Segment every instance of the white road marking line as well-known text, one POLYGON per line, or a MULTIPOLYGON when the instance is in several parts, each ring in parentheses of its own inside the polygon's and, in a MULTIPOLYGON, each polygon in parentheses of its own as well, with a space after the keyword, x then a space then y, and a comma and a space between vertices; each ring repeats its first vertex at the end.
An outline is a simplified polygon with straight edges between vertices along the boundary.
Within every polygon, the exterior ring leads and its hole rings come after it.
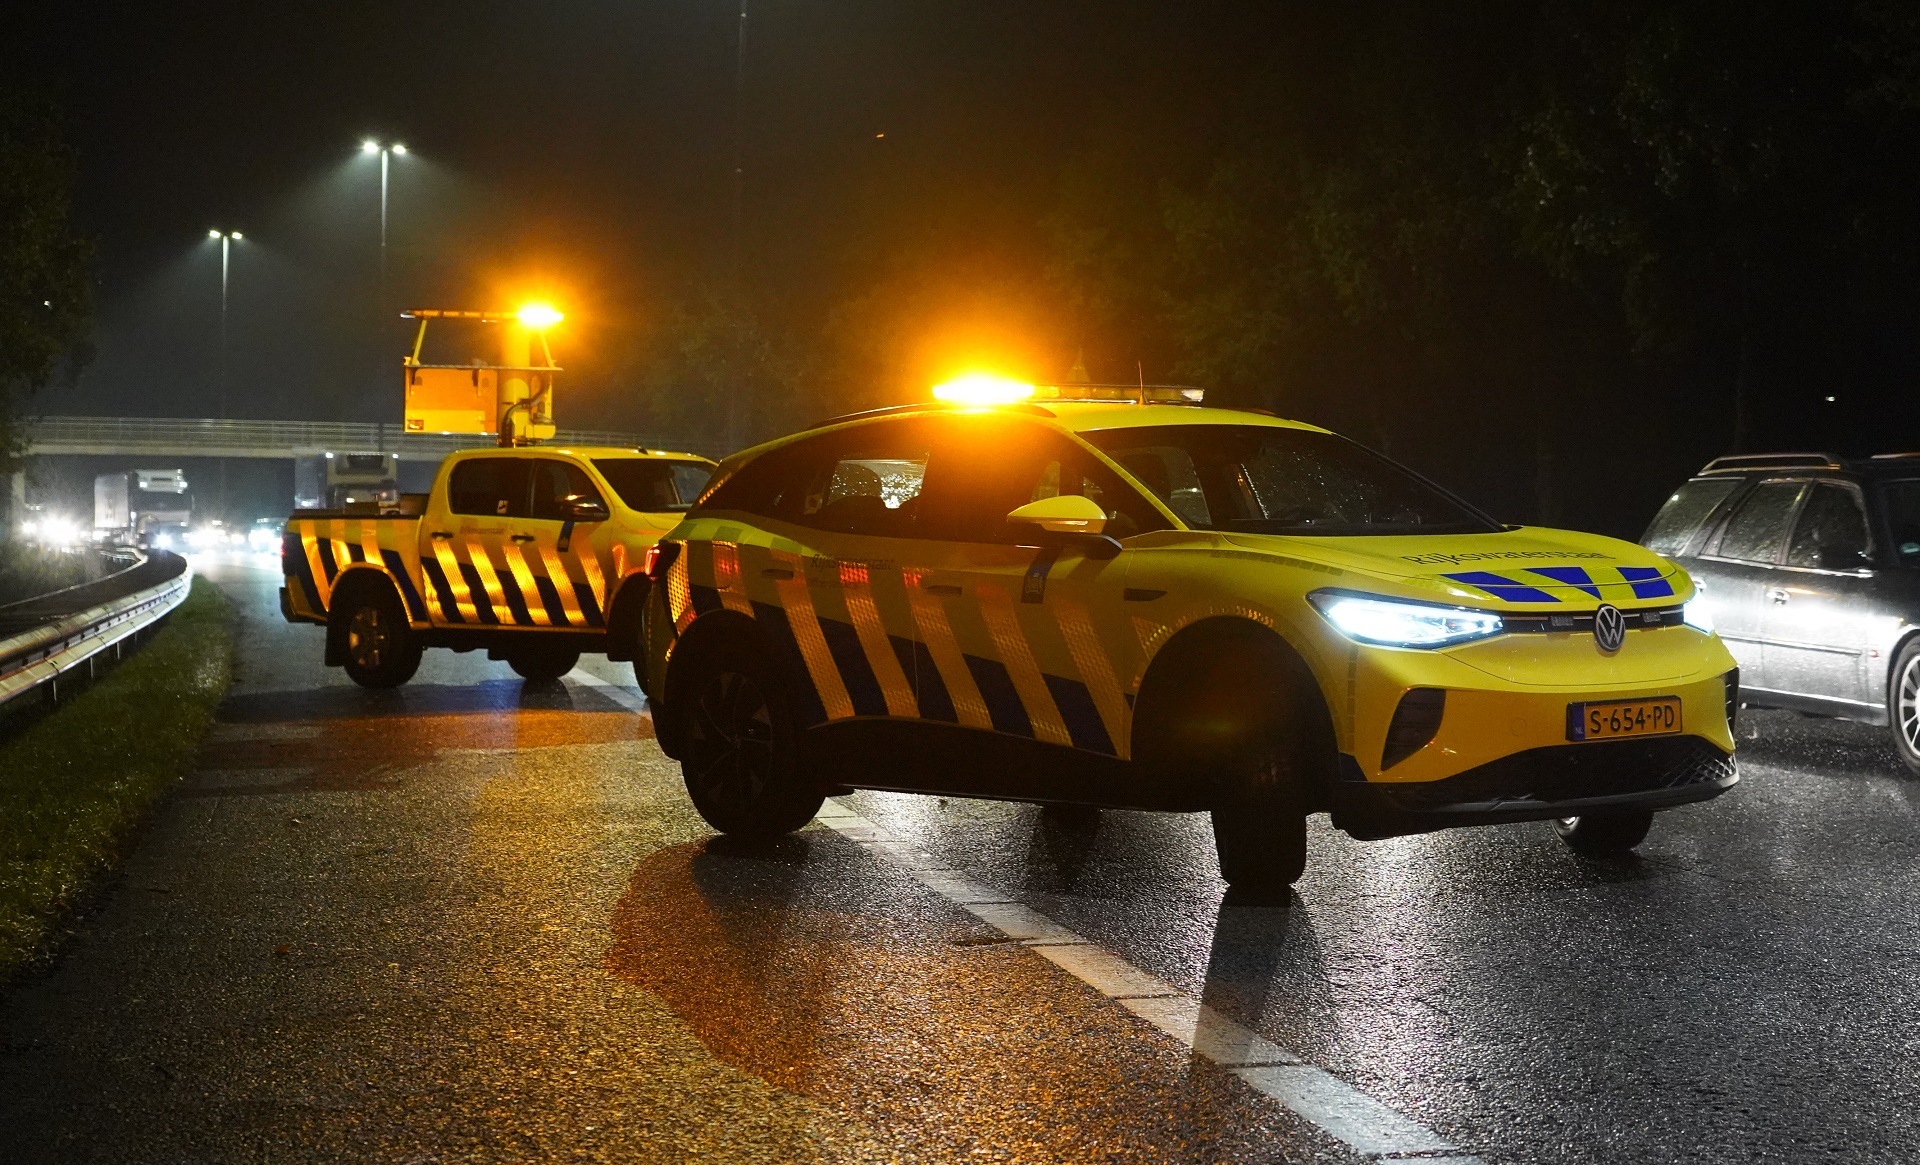
POLYGON ((595 689, 599 694, 632 711, 644 714, 648 711, 645 700, 636 689, 611 682, 594 675, 582 668, 577 667, 565 675, 565 679, 595 689))
POLYGON ((1183 992, 1037 912, 943 864, 907 840, 898 838, 831 798, 816 816, 818 822, 905 869, 924 885, 1042 957, 1199 1055, 1216 1063, 1358 1153, 1377 1160, 1417 1160, 1423 1165, 1483 1165, 1434 1131, 1230 1019, 1183 992))

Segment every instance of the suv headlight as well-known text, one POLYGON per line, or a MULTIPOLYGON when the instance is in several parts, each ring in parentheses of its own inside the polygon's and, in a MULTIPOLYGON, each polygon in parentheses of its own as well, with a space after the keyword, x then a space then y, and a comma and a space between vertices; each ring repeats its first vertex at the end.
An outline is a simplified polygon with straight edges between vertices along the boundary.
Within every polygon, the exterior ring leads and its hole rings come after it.
POLYGON ((1363 643, 1412 648, 1437 648, 1498 635, 1505 629, 1502 617, 1494 612, 1411 601, 1337 590, 1320 590, 1307 595, 1310 602, 1344 637, 1363 643))
POLYGON ((1697 595, 1682 606, 1683 620, 1685 624, 1703 632, 1712 633, 1715 629, 1713 618, 1702 597, 1697 595))

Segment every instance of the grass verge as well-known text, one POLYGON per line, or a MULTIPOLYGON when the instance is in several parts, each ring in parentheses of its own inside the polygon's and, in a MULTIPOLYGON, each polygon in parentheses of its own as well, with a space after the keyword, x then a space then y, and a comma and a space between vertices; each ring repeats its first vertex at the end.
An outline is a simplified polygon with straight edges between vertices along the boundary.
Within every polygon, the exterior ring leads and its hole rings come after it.
POLYGON ((231 605, 212 583, 196 577, 189 596, 154 639, 77 696, 0 743, 0 984, 10 979, 46 944, 59 920, 124 853, 136 825, 158 794, 188 771, 198 744, 228 688, 231 674, 231 605))

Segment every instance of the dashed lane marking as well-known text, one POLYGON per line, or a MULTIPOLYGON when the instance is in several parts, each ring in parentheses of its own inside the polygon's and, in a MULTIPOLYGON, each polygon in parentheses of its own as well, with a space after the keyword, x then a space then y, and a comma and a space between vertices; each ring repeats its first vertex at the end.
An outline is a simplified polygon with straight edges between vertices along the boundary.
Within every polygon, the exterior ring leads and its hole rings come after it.
MULTIPOLYGON (((924 885, 1000 932, 1008 940, 1020 943, 1187 1048, 1221 1066, 1363 1156, 1383 1161, 1417 1161, 1424 1165, 1484 1165, 1434 1131, 1152 975, 1014 899, 1009 893, 979 883, 830 798, 816 817, 824 825, 903 868, 924 885)), ((576 668, 566 677, 635 712, 646 713, 645 700, 637 691, 576 668)))
POLYGON ((648 711, 644 697, 635 689, 608 681, 590 673, 583 668, 577 667, 565 675, 565 679, 592 688, 605 697, 632 711, 644 714, 648 711))
POLYGON ((1433 1130, 1234 1021, 1196 999, 997 890, 977 882, 830 798, 816 817, 820 823, 907 870, 918 881, 1014 941, 1020 943, 1192 1051, 1217 1064, 1363 1156, 1382 1161, 1418 1161, 1423 1165, 1484 1165, 1433 1130))

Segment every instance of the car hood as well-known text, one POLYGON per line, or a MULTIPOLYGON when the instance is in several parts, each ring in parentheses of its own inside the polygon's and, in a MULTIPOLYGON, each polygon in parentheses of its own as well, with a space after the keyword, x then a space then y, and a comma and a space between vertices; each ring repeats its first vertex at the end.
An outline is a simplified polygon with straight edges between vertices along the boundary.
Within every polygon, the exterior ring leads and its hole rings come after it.
POLYGON ((1520 527, 1495 533, 1479 534, 1315 538, 1273 535, 1228 534, 1224 538, 1235 546, 1303 559, 1347 571, 1401 581, 1424 590, 1439 590, 1460 601, 1479 606, 1579 605, 1590 608, 1603 601, 1619 605, 1667 605, 1690 596, 1691 585, 1682 571, 1669 561, 1633 543, 1598 535, 1544 528, 1520 527))

